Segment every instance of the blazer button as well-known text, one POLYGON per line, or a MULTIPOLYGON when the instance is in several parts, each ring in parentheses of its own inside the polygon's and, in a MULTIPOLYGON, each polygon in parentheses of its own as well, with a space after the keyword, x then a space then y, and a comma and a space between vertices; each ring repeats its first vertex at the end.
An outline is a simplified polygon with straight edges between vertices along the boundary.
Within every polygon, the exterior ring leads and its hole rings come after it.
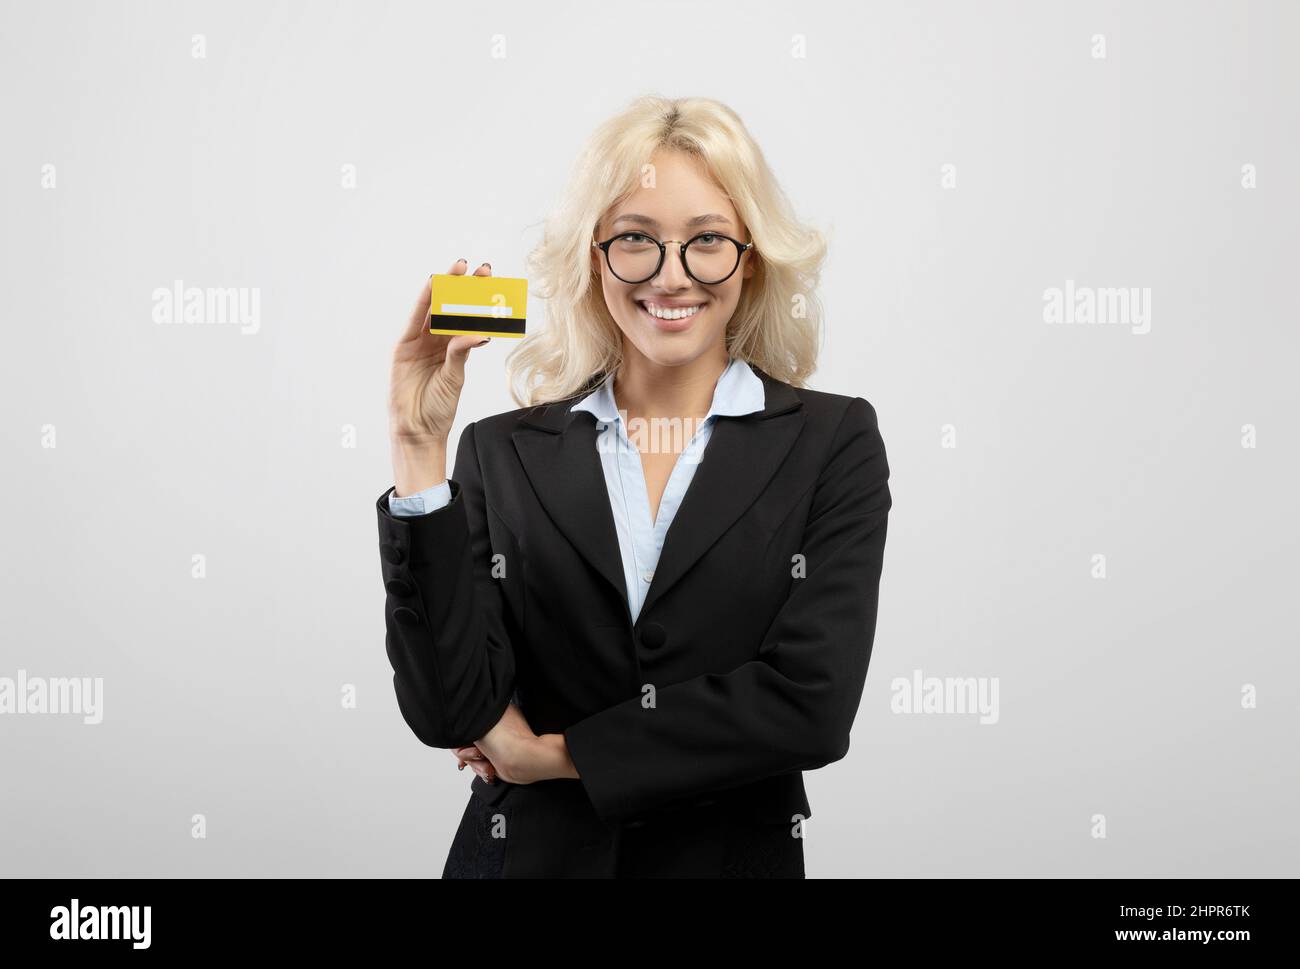
POLYGON ((399 607, 393 611, 393 618, 403 625, 410 626, 415 626, 420 624, 420 615, 414 610, 407 607, 399 607))
POLYGON ((642 644, 649 649, 658 649, 663 646, 666 641, 666 633, 662 625, 653 622, 649 622, 643 627, 640 633, 640 639, 642 644))
POLYGON ((381 553, 384 559, 390 563, 395 565, 401 563, 403 559, 403 554, 401 549, 396 545, 389 543, 383 543, 381 546, 381 553))
POLYGON ((412 590, 409 584, 400 578, 394 578, 389 580, 385 583, 385 587, 389 593, 397 596, 406 597, 411 595, 412 590))

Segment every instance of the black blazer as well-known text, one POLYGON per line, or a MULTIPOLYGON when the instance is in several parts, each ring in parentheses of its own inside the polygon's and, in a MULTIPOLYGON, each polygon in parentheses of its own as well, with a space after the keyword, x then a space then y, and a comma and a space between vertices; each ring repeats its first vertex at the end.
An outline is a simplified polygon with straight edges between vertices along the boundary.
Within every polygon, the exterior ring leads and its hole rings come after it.
POLYGON ((464 428, 456 454, 449 505, 419 517, 392 517, 386 490, 376 504, 386 602, 386 642, 399 708, 414 734, 426 745, 443 749, 472 744, 496 724, 513 696, 536 733, 563 733, 581 779, 554 779, 523 786, 473 777, 471 794, 490 807, 509 804, 508 865, 516 873, 563 874, 581 851, 609 845, 611 829, 719 804, 735 818, 786 824, 812 816, 801 774, 845 757, 871 654, 890 498, 886 455, 874 408, 865 399, 793 387, 754 367, 767 392, 763 411, 719 420, 666 538, 643 608, 631 623, 617 537, 597 448, 594 414, 567 409, 583 395, 480 419, 464 428))

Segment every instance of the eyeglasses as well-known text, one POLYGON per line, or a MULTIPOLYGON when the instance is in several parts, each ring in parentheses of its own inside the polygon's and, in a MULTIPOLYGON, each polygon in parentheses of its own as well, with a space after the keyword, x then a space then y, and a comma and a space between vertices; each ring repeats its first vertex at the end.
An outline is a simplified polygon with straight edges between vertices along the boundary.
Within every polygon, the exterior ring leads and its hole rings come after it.
POLYGON ((638 284, 650 280, 659 273, 666 257, 666 242, 678 243, 683 268, 692 279, 704 285, 715 285, 725 281, 735 272, 744 253, 753 247, 753 243, 743 243, 715 232, 702 233, 685 242, 674 240, 659 241, 641 232, 631 231, 616 236, 602 243, 592 242, 592 247, 602 249, 612 275, 625 283, 638 284))

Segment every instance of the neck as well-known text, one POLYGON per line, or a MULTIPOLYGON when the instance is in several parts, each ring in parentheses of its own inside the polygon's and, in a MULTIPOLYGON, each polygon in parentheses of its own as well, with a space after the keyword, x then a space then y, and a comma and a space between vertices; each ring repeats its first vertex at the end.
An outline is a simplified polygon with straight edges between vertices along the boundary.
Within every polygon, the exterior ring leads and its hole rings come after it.
POLYGON ((726 346, 720 346, 685 364, 674 366, 660 366, 647 358, 629 344, 625 344, 624 360, 615 377, 613 389, 617 407, 630 417, 647 418, 677 418, 702 419, 711 405, 717 382, 728 365, 726 346))

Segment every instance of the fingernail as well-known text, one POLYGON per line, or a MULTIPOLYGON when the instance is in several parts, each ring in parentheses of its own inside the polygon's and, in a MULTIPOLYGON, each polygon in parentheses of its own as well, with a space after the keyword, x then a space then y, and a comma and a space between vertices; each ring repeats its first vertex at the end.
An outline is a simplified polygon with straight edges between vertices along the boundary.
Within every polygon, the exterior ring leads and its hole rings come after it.
POLYGON ((486 262, 482 264, 481 264, 480 268, 484 267, 485 266, 491 270, 491 264, 486 262))
POLYGON ((467 263, 467 259, 463 257, 457 261, 457 264, 464 263, 468 264, 467 263))
POLYGON ((458 770, 462 770, 463 771, 466 765, 464 762, 460 762, 458 766, 458 770))
POLYGON ((474 346, 482 346, 490 342, 491 337, 486 337, 474 346))

